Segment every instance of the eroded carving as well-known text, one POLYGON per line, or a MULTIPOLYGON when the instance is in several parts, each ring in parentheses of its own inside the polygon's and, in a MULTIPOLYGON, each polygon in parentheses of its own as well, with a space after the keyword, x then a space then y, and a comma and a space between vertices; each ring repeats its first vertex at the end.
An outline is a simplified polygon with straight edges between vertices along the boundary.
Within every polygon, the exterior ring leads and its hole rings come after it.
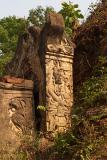
MULTIPOLYGON (((34 129, 34 118, 32 104, 32 97, 33 83, 31 80, 19 79, 20 78, 6 76, 6 77, 1 78, 3 79, 1 83, 0 81, 0 114, 1 112, 0 119, 0 145, 4 148, 4 152, 9 153, 9 154, 17 150, 20 146, 21 145, 23 145, 23 138, 27 136, 27 137, 32 139, 33 141, 34 129)), ((0 151, 2 150, 1 148, 0 151)))
POLYGON ((49 52, 58 53, 56 54, 62 53, 62 56, 64 54, 68 55, 72 55, 72 50, 71 52, 72 48, 66 44, 68 44, 67 38, 65 37, 64 36, 60 44, 59 43, 53 44, 55 43, 49 43, 47 46, 47 51, 49 52))
POLYGON ((70 119, 72 100, 72 92, 71 73, 71 64, 67 64, 65 68, 65 62, 64 62, 57 58, 53 60, 51 59, 46 61, 47 71, 47 104, 48 108, 47 115, 47 129, 50 131, 63 131, 70 127, 70 119))
POLYGON ((31 131, 33 127, 32 124, 32 110, 30 109, 31 107, 30 105, 32 104, 31 99, 27 98, 23 99, 25 98, 14 98, 10 100, 9 105, 9 109, 10 123, 12 127, 13 130, 14 128, 16 132, 21 131, 23 133, 31 131))
MULTIPOLYGON (((53 13, 49 13, 46 18, 46 23, 44 27, 40 30, 34 27, 34 26, 29 28, 27 33, 24 34, 19 41, 19 44, 14 58, 12 62, 7 66, 7 70, 9 74, 13 75, 17 75, 17 77, 22 77, 33 80, 35 84, 35 88, 39 95, 39 104, 47 107, 46 115, 42 113, 42 125, 45 130, 54 132, 55 131, 63 131, 67 129, 71 125, 70 118, 71 108, 73 99, 72 94, 72 72, 73 46, 69 41, 67 36, 64 33, 64 27, 65 27, 63 18, 61 14, 53 13), (46 124, 43 123, 46 122, 46 124)), ((24 130, 24 126, 25 117, 20 114, 23 118, 22 122, 23 126, 20 126, 18 121, 16 126, 15 122, 17 118, 16 118, 19 114, 19 110, 13 109, 14 113, 11 119, 18 129, 24 130)))
POLYGON ((26 107, 26 103, 24 99, 20 98, 13 98, 15 99, 11 99, 9 104, 9 108, 10 118, 12 122, 16 128, 16 129, 22 131, 23 133, 26 129, 26 116, 25 115, 26 111, 25 113, 26 107))
POLYGON ((57 45, 53 44, 55 45, 50 44, 49 43, 47 47, 48 51, 53 52, 62 52, 67 53, 67 52, 64 46, 62 45, 57 45))
POLYGON ((46 104, 47 108, 46 115, 46 121, 47 131, 50 131, 54 133, 59 132, 63 132, 70 128, 71 124, 70 118, 72 103, 73 99, 72 92, 73 88, 71 87, 73 86, 72 81, 72 66, 73 46, 71 46, 67 38, 64 34, 64 27, 63 22, 64 24, 63 18, 59 15, 55 15, 60 19, 58 22, 58 26, 57 24, 57 20, 53 15, 49 14, 49 20, 47 20, 48 25, 49 29, 45 32, 47 33, 46 50, 45 60, 46 66, 46 104))

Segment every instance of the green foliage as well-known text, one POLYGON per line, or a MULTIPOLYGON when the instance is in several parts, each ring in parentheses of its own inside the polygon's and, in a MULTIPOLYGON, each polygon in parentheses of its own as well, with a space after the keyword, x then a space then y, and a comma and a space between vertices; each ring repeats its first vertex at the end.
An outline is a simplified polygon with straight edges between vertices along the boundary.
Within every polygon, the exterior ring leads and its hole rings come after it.
POLYGON ((11 53, 13 54, 15 51, 19 35, 24 32, 27 26, 27 21, 25 19, 21 18, 17 18, 15 16, 11 17, 7 17, 0 20, 0 45, 1 43, 0 48, 2 50, 3 54, 8 53, 10 54, 11 53))
POLYGON ((79 93, 79 104, 81 101, 81 104, 85 107, 93 106, 95 105, 99 105, 99 103, 103 103, 104 102, 105 104, 106 97, 107 97, 104 84, 105 84, 105 83, 107 79, 107 66, 106 68, 107 61, 107 57, 99 57, 97 65, 95 66, 93 70, 92 77, 85 82, 82 87, 82 88, 79 93))
POLYGON ((26 160, 27 158, 27 154, 23 152, 21 152, 17 154, 17 160, 26 160))
POLYGON ((6 54, 2 55, 1 53, 0 58, 0 76, 3 76, 5 73, 4 69, 5 70, 4 66, 11 60, 12 56, 11 54, 6 54))
POLYGON ((0 26, 0 43, 7 42, 8 40, 8 32, 1 24, 0 26))
MULTIPOLYGON (((2 56, 0 58, 0 67, 1 65, 0 71, 0 75, 3 75, 4 73, 4 68, 5 64, 9 61, 12 56, 13 58, 14 53, 16 49, 18 38, 20 34, 21 34, 27 29, 28 25, 32 25, 31 24, 41 27, 44 25, 45 21, 45 17, 48 12, 55 12, 53 7, 49 7, 43 8, 42 6, 38 6, 36 9, 32 9, 29 11, 29 15, 27 19, 19 18, 14 17, 16 16, 11 16, 4 18, 0 20, 0 54, 2 54, 2 56)), ((73 5, 72 3, 66 4, 68 3, 63 3, 62 6, 62 8, 60 12, 63 15, 65 23, 66 28, 66 32, 70 34, 72 32, 74 23, 77 19, 83 18, 83 17, 79 9, 78 10, 78 5, 73 5)))
POLYGON ((37 108, 37 109, 42 111, 46 111, 46 107, 44 106, 40 106, 40 104, 37 108))
MULTIPOLYGON (((68 5, 66 2, 62 3, 62 9, 58 12, 61 13, 63 17, 65 22, 66 32, 69 34, 71 34, 74 28, 75 22, 79 21, 78 20, 83 18, 83 15, 82 15, 80 10, 78 9, 78 5, 76 4, 71 3, 71 1, 68 5)), ((44 8, 41 6, 39 6, 35 9, 31 9, 29 12, 29 14, 28 21, 37 26, 42 27, 44 25, 45 21, 45 17, 47 13, 51 12, 55 12, 55 11, 53 7, 48 7, 44 8)))
POLYGON ((107 57, 101 56, 100 56, 97 63, 93 69, 92 76, 92 77, 87 80, 80 89, 79 87, 78 95, 75 104, 73 108, 72 123, 72 130, 64 134, 58 134, 55 139, 55 151, 56 155, 60 155, 61 158, 66 158, 68 155, 68 159, 77 160, 91 160, 93 155, 98 154, 101 158, 102 151, 99 151, 99 149, 102 145, 104 149, 105 138, 102 134, 104 131, 104 129, 107 129, 106 126, 97 125, 103 117, 107 117, 107 110, 105 104, 107 104, 107 86, 105 88, 105 82, 107 84, 107 57), (92 115, 88 117, 86 115, 86 111, 91 107, 92 115), (95 110, 95 107, 99 109, 95 110))
POLYGON ((37 158, 36 157, 36 153, 38 150, 39 141, 39 137, 35 132, 33 139, 29 135, 25 135, 21 136, 21 145, 14 154, 16 155, 16 160, 25 160, 30 159, 28 160, 33 159, 37 158))
POLYGON ((76 144, 77 140, 76 138, 70 130, 69 132, 68 132, 64 134, 57 134, 55 138, 55 145, 56 151, 62 155, 63 157, 64 155, 65 154, 69 153, 70 147, 71 149, 71 144, 74 145, 72 144, 76 144))
POLYGON ((8 64, 8 62, 13 56, 16 49, 18 39, 19 35, 23 33, 25 31, 28 24, 27 20, 26 20, 22 18, 17 18, 14 16, 10 17, 7 17, 0 20, 0 76, 2 76, 4 72, 4 67, 7 62, 8 64))
POLYGON ((76 4, 71 3, 73 2, 69 2, 69 4, 65 2, 62 3, 62 8, 59 13, 61 13, 64 18, 66 30, 67 33, 70 34, 72 33, 74 27, 74 23, 80 19, 84 18, 82 14, 81 15, 81 11, 78 9, 78 5, 76 4))
POLYGON ((48 12, 55 12, 53 7, 46 7, 46 9, 41 6, 39 6, 35 9, 31 9, 29 12, 28 21, 33 24, 37 26, 42 27, 44 25, 45 21, 45 17, 48 12))
POLYGON ((54 149, 55 147, 54 151, 56 155, 60 155, 61 158, 65 158, 68 157, 68 159, 75 160, 90 160, 92 159, 91 155, 95 153, 97 148, 103 143, 104 143, 104 141, 103 137, 98 137, 98 134, 93 124, 91 124, 88 120, 84 119, 80 119, 78 124, 74 126, 72 130, 67 132, 64 134, 58 134, 55 139, 55 144, 54 149))

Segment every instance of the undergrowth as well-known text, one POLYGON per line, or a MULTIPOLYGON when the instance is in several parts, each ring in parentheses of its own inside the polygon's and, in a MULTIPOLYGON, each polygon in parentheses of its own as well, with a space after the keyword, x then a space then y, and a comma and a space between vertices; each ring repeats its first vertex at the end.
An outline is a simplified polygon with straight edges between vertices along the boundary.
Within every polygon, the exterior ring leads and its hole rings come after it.
POLYGON ((66 133, 62 134, 58 134, 55 139, 55 144, 54 148, 56 155, 60 155, 61 159, 68 156, 70 160, 93 160, 97 157, 107 156, 106 152, 104 155, 104 151, 106 150, 105 144, 106 146, 107 140, 105 134, 106 133, 107 125, 102 123, 101 125, 102 119, 103 119, 107 117, 107 105, 106 107, 107 101, 107 57, 100 56, 98 59, 98 63, 97 64, 93 69, 92 75, 83 85, 78 91, 75 99, 75 103, 73 107, 72 124, 72 130, 71 130, 66 133))

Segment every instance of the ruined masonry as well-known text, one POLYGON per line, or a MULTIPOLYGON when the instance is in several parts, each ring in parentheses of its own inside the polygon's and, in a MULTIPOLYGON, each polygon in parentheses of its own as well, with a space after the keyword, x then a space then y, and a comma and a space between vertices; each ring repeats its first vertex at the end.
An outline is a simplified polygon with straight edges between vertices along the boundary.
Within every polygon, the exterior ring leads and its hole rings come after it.
POLYGON ((58 132, 63 132, 70 128, 71 124, 71 108, 73 100, 73 95, 72 72, 73 54, 73 50, 72 48, 67 41, 67 39, 61 35, 60 36, 61 32, 57 30, 62 30, 64 29, 60 27, 64 27, 63 18, 61 22, 61 16, 57 16, 57 20, 55 24, 55 19, 56 17, 52 16, 54 17, 50 17, 50 21, 52 26, 52 29, 54 33, 53 38, 51 34, 49 36, 48 34, 47 43, 47 50, 45 55, 46 73, 46 104, 47 108, 46 115, 46 123, 47 131, 58 132), (55 32, 54 28, 57 26, 56 32, 55 32))
POLYGON ((64 32, 64 22, 63 17, 59 14, 53 13, 49 13, 46 18, 46 23, 42 29, 33 26, 29 28, 27 33, 25 33, 20 37, 15 55, 12 61, 6 66, 6 70, 7 74, 20 78, 31 79, 34 83, 34 88, 33 92, 35 111, 36 122, 37 126, 44 131, 54 133, 59 132, 63 132, 69 129, 71 125, 71 112, 73 100, 73 81, 72 70, 73 58, 74 48, 72 43, 70 43, 67 37, 64 32), (46 112, 40 111, 39 115, 37 109, 38 106, 42 106, 46 107, 46 112))
POLYGON ((23 135, 29 135, 29 137, 33 137, 34 127, 34 119, 32 105, 32 94, 33 82, 28 80, 18 79, 13 78, 9 78, 9 76, 8 76, 4 78, 3 79, 0 83, 0 153, 2 153, 4 149, 5 153, 7 150, 7 153, 13 151, 18 147, 21 145, 21 140, 23 139, 23 135))

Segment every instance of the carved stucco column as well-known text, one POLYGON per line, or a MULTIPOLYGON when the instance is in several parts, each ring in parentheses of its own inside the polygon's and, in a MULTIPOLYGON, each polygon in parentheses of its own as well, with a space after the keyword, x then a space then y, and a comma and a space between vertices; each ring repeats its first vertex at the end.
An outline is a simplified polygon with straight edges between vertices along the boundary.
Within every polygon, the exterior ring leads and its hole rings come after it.
POLYGON ((3 151, 8 153, 12 151, 12 152, 16 150, 21 144, 21 142, 25 135, 32 139, 33 138, 34 128, 34 120, 33 111, 32 96, 33 82, 28 80, 24 80, 9 78, 11 79, 7 79, 13 83, 7 82, 0 82, 0 156, 3 151), (16 82, 14 81, 19 80, 16 82))
POLYGON ((52 132, 54 133, 59 132, 63 132, 67 130, 71 127, 71 112, 73 101, 73 80, 72 73, 73 53, 73 45, 70 45, 67 39, 63 34, 64 30, 64 22, 62 16, 59 14, 52 14, 52 13, 48 15, 47 24, 48 26, 46 46, 45 62, 46 72, 46 105, 47 109, 46 114, 46 128, 48 132, 52 132))

